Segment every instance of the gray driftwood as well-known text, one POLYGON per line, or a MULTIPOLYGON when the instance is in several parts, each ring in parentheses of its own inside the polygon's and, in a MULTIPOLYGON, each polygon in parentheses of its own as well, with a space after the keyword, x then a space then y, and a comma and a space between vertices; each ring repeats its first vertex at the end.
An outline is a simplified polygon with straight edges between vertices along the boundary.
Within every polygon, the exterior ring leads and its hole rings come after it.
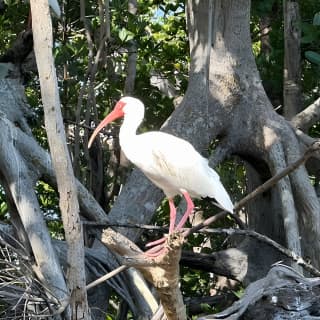
POLYGON ((320 319, 320 278, 306 278, 290 267, 280 264, 273 266, 269 272, 265 277, 250 284, 246 289, 242 297, 230 307, 220 313, 199 318, 199 320, 216 319, 225 319, 229 320, 246 319, 253 319, 257 320, 268 319, 303 319, 307 320, 314 319, 320 319))

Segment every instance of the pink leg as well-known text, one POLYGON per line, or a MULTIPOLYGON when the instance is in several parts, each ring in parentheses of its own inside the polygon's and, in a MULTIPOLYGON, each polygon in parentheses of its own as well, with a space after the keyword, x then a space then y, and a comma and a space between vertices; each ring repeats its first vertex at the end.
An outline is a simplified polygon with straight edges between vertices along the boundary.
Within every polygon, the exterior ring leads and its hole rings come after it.
POLYGON ((151 242, 150 242, 145 245, 147 247, 151 247, 165 242, 165 237, 162 238, 151 242))
MULTIPOLYGON (((186 200, 187 204, 187 208, 182 218, 178 224, 176 228, 175 229, 176 209, 174 203, 172 199, 169 199, 170 215, 170 219, 169 234, 173 232, 175 230, 179 230, 183 227, 187 220, 189 216, 192 212, 194 208, 194 205, 192 200, 187 191, 182 192, 186 200)), ((145 252, 146 255, 150 257, 156 257, 160 255, 163 251, 164 249, 159 245, 165 242, 165 238, 162 238, 155 241, 151 242, 146 245, 146 247, 157 246, 145 252)))
POLYGON ((176 228, 176 230, 178 230, 182 228, 186 222, 189 216, 192 212, 194 208, 194 204, 191 198, 188 193, 189 192, 184 191, 182 193, 186 200, 187 204, 187 208, 185 213, 184 214, 182 218, 178 224, 176 228))
POLYGON ((145 255, 149 257, 156 257, 160 255, 165 252, 165 248, 163 244, 159 245, 158 245, 144 252, 145 255))
POLYGON ((175 227, 176 215, 176 210, 173 199, 170 198, 169 200, 170 216, 169 235, 170 234, 174 231, 175 227))
MULTIPOLYGON (((170 234, 174 231, 175 227, 176 214, 176 210, 173 199, 171 199, 171 198, 167 200, 169 200, 170 216, 169 233, 170 234)), ((165 242, 165 238, 161 238, 161 239, 156 240, 146 244, 146 247, 149 247, 157 245, 165 242)))

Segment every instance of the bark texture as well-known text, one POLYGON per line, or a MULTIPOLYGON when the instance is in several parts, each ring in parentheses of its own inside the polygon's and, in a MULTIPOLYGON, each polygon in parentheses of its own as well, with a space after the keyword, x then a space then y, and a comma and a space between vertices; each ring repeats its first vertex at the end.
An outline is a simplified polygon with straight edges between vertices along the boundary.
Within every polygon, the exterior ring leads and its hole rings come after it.
POLYGON ((84 244, 82 226, 80 219, 76 185, 72 166, 67 147, 60 105, 58 86, 54 64, 52 49, 53 42, 51 18, 47 1, 31 1, 32 19, 32 25, 34 41, 34 47, 40 80, 41 94, 45 116, 45 124, 50 148, 52 156, 52 160, 56 175, 59 194, 59 201, 65 233, 66 240, 68 244, 68 260, 67 279, 71 297, 70 302, 72 319, 90 319, 86 289, 84 262, 84 244))
POLYGON ((292 269, 280 264, 274 266, 265 277, 249 285, 240 300, 236 302, 230 307, 224 311, 214 315, 200 317, 199 320, 214 319, 227 319, 231 320, 242 319, 253 319, 257 320, 268 319, 317 319, 319 316, 320 278, 306 278, 292 269))
POLYGON ((1 115, 0 120, 1 131, 0 146, 2 155, 0 160, 1 166, 1 183, 5 188, 9 204, 12 214, 12 221, 18 235, 20 241, 24 243, 29 250, 29 254, 34 256, 34 269, 38 277, 52 289, 52 295, 62 303, 69 299, 68 291, 61 268, 51 243, 51 239, 44 221, 43 216, 34 191, 34 185, 38 176, 38 170, 35 162, 26 162, 25 155, 23 151, 17 148, 21 134, 29 136, 31 131, 26 122, 26 116, 31 114, 25 107, 24 94, 23 88, 17 79, 0 79, 0 110, 1 115))
MULTIPOLYGON (((208 156, 206 151, 211 141, 219 140, 216 148, 209 161, 213 167, 231 155, 237 155, 247 164, 248 192, 253 189, 299 158, 301 154, 299 140, 290 124, 282 117, 275 112, 264 91, 252 52, 249 26, 250 0, 232 1, 193 1, 189 0, 187 12, 191 59, 189 85, 183 100, 161 129, 167 131, 190 141, 201 154, 208 156)), ((273 188, 251 202, 246 208, 249 215, 249 226, 259 232, 265 234, 303 256, 310 257, 315 266, 319 266, 318 252, 320 248, 319 233, 319 203, 304 165, 281 181, 273 188)), ((136 223, 146 223, 150 221, 163 196, 161 192, 155 187, 138 171, 134 170, 123 189, 109 216, 112 221, 136 223)), ((278 258, 270 251, 265 252, 266 265, 271 265, 278 258)), ((140 235, 136 230, 120 230, 131 239, 135 239, 140 235)), ((244 241, 239 248, 246 253, 256 249, 244 241)), ((253 264, 259 264, 251 254, 253 264)), ((261 269, 261 274, 256 273, 257 279, 264 274, 261 269)))
POLYGON ((186 311, 179 285, 180 278, 179 275, 179 264, 181 253, 181 248, 184 240, 181 233, 175 233, 170 235, 166 240, 164 247, 164 251, 158 256, 154 258, 151 258, 143 254, 139 248, 120 234, 110 229, 107 229, 103 231, 102 242, 111 250, 122 256, 121 260, 124 265, 134 267, 140 271, 149 282, 153 285, 156 290, 164 310, 164 312, 168 320, 186 320, 187 318, 186 311))
POLYGON ((301 74, 301 22, 299 8, 299 1, 285 0, 283 2, 284 30, 284 89, 283 93, 284 103, 284 116, 288 119, 293 118, 296 114, 302 110, 301 74))

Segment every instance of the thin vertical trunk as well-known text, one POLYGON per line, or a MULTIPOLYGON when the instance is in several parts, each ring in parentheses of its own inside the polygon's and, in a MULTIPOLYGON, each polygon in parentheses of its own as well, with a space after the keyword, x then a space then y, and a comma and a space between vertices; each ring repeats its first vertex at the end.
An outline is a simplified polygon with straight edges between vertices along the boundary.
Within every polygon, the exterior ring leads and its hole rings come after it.
POLYGON ((302 110, 301 76, 301 48, 300 50, 301 36, 300 21, 299 4, 297 0, 284 0, 283 3, 284 27, 284 72, 283 76, 284 86, 283 92, 284 104, 284 116, 289 120, 302 110))
POLYGON ((31 0, 31 5, 33 20, 33 26, 34 46, 40 81, 41 89, 41 93, 45 116, 45 123, 53 164, 55 170, 60 198, 60 206, 65 233, 65 237, 68 244, 68 265, 67 276, 69 287, 71 291, 71 315, 72 319, 90 319, 90 314, 88 306, 86 288, 84 262, 84 247, 82 229, 79 212, 79 205, 77 197, 77 190, 71 162, 66 144, 66 140, 60 106, 60 102, 55 69, 52 52, 52 28, 50 14, 47 0, 39 1, 31 0))
MULTIPOLYGON (((127 95, 132 95, 134 91, 136 75, 137 53, 137 44, 135 40, 131 40, 129 43, 128 48, 128 57, 127 72, 127 76, 125 81, 124 94, 127 95)), ((137 1, 135 0, 129 0, 128 7, 129 14, 136 15, 137 11, 137 1)))

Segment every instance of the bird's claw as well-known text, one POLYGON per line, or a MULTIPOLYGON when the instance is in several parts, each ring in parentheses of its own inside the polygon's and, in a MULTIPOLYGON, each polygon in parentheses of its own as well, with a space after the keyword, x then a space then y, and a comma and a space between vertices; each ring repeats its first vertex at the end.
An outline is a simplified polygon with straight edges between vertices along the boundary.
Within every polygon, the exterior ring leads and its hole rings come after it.
POLYGON ((144 251, 144 255, 150 258, 154 258, 158 257, 166 252, 166 248, 162 245, 159 245, 155 247, 146 251, 145 253, 144 251))
POLYGON ((162 244, 165 242, 166 238, 167 237, 162 237, 164 238, 161 238, 157 240, 150 242, 145 245, 147 247, 153 247, 157 245, 162 244))

